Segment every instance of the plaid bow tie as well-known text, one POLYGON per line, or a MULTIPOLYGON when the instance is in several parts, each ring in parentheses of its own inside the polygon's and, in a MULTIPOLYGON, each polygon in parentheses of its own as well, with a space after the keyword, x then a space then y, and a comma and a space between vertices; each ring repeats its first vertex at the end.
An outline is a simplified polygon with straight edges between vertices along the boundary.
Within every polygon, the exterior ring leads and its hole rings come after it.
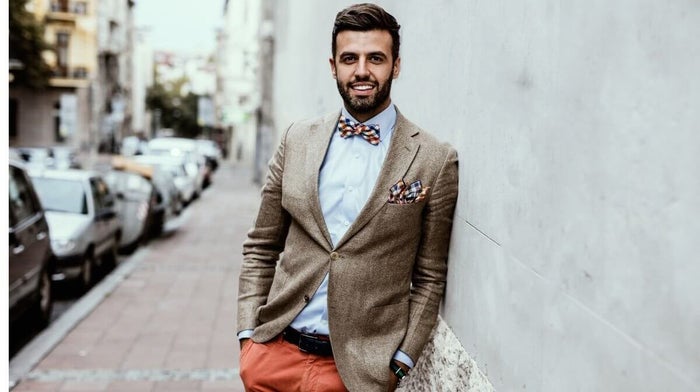
POLYGON ((342 138, 348 138, 355 135, 360 135, 372 145, 378 145, 380 142, 379 134, 380 130, 378 124, 367 124, 357 123, 341 115, 338 124, 338 129, 342 138))

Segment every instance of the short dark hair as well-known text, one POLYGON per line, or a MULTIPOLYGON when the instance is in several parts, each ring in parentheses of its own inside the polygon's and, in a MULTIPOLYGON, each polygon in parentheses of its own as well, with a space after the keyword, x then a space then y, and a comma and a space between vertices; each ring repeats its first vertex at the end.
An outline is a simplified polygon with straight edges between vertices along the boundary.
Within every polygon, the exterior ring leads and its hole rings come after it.
POLYGON ((366 3, 356 4, 346 8, 338 13, 335 20, 332 36, 332 54, 335 58, 337 48, 336 39, 337 35, 343 31, 362 31, 381 30, 388 31, 392 38, 392 61, 394 61, 399 57, 400 39, 399 32, 400 26, 395 18, 378 5, 366 3))

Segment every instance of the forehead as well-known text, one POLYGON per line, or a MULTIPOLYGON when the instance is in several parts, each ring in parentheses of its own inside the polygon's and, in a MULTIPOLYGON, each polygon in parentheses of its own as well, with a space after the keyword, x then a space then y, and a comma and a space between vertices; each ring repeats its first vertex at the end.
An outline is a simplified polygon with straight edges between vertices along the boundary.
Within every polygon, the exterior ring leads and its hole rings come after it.
POLYGON ((359 53, 382 52, 390 57, 392 46, 392 38, 389 32, 384 30, 356 31, 345 30, 339 33, 336 37, 336 42, 337 54, 346 53, 359 53))

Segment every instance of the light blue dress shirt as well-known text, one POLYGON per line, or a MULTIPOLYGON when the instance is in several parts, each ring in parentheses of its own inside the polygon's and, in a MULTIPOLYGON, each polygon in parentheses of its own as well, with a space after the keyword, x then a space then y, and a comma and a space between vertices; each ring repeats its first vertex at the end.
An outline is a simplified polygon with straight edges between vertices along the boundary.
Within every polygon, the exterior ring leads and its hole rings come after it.
MULTIPOLYGON (((367 201, 373 189, 388 151, 391 138, 396 122, 396 108, 392 103, 386 109, 374 117, 364 122, 366 124, 378 124, 380 128, 380 143, 374 146, 360 136, 342 138, 337 130, 333 134, 319 176, 319 198, 325 222, 330 234, 333 246, 338 243, 367 201)), ((327 299, 329 275, 327 273, 323 281, 308 303, 292 322, 290 326, 298 331, 325 335, 329 335, 327 299)), ((401 351, 397 351, 394 358, 413 368, 414 364, 410 357, 401 351)), ((357 122, 343 107, 342 115, 357 122)), ((239 338, 249 335, 248 331, 241 331, 239 338)))

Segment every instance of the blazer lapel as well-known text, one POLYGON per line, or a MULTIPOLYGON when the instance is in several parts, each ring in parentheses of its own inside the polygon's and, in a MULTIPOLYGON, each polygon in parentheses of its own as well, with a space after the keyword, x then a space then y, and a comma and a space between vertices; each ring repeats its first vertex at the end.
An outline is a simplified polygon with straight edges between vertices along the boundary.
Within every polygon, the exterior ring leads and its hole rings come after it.
POLYGON ((321 208, 318 188, 320 171, 332 136, 335 131, 340 113, 339 111, 326 115, 321 121, 310 128, 306 154, 307 167, 305 172, 308 173, 307 184, 313 191, 310 200, 310 209, 313 217, 327 242, 330 249, 332 246, 332 241, 321 208))
POLYGON ((418 134, 418 129, 412 125, 399 113, 397 107, 397 120, 390 147, 377 180, 368 200, 353 223, 342 238, 338 242, 334 248, 338 248, 365 226, 387 202, 390 187, 404 177, 415 157, 420 145, 413 137, 418 134))

